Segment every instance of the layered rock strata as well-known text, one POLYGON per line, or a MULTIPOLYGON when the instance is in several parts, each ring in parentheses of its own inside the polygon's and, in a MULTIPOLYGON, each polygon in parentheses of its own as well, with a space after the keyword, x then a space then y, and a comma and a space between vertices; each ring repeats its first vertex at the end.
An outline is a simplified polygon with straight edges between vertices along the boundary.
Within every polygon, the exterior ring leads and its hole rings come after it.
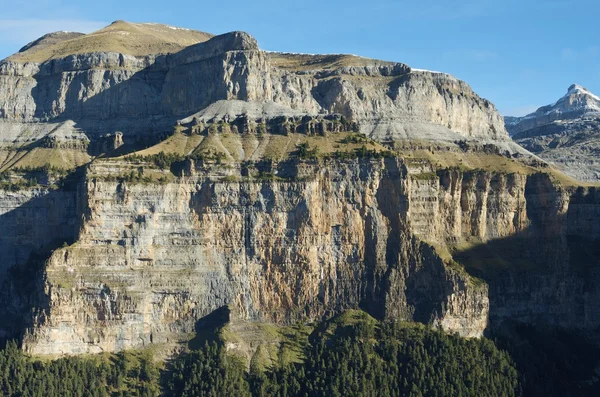
POLYGON ((46 267, 45 290, 48 302, 25 339, 25 347, 34 354, 69 354, 119 350, 157 343, 184 340, 193 334, 196 321, 222 306, 229 306, 243 320, 285 324, 322 319, 349 309, 363 308, 376 317, 428 323, 465 336, 478 336, 508 320, 564 328, 593 334, 598 328, 597 256, 593 248, 599 237, 600 204, 595 189, 564 189, 545 174, 522 175, 480 171, 442 170, 432 174, 413 174, 401 160, 391 158, 378 160, 347 160, 325 164, 291 161, 273 165, 277 180, 243 179, 241 169, 206 165, 192 169, 176 181, 157 184, 118 182, 112 176, 140 166, 108 161, 93 164, 81 190, 84 223, 75 245, 55 250, 46 267), (462 265, 476 277, 468 276, 462 265))
POLYGON ((193 333, 196 320, 227 304, 245 320, 284 323, 317 320, 351 308, 363 308, 379 317, 429 322, 468 336, 480 336, 487 323, 487 287, 472 283, 467 275, 447 267, 433 249, 413 236, 406 221, 409 187, 405 167, 396 159, 342 162, 321 168, 309 163, 279 165, 279 174, 293 173, 296 177, 291 181, 243 182, 224 181, 223 170, 204 170, 199 174, 161 185, 134 184, 103 181, 102 174, 114 174, 116 164, 97 164, 89 171, 95 175, 86 179, 82 198, 85 204, 85 222, 76 243, 53 252, 46 269, 46 291, 49 309, 36 319, 37 323, 25 340, 27 350, 35 354, 66 354, 121 350, 155 343, 180 340, 193 333))
POLYGON ((455 170, 443 170, 428 178, 416 179, 411 185, 410 204, 407 216, 415 235, 443 250, 448 249, 456 260, 465 265, 471 274, 482 278, 489 286, 491 330, 498 327, 505 321, 515 321, 540 326, 555 327, 581 332, 595 338, 600 327, 599 306, 599 291, 596 285, 600 278, 597 244, 600 240, 598 221, 600 217, 600 203, 596 188, 564 188, 544 173, 528 175, 493 173, 481 171, 462 172, 455 170))
POLYGON ((138 56, 115 52, 77 53, 60 58, 51 58, 40 63, 23 61, 23 56, 0 61, 0 130, 3 136, 11 133, 10 142, 38 139, 49 132, 38 123, 63 123, 68 119, 91 140, 106 133, 122 132, 132 142, 169 131, 176 119, 191 115, 220 100, 235 100, 275 103, 291 112, 306 114, 338 114, 359 125, 362 132, 382 141, 397 139, 442 139, 451 141, 461 137, 506 141, 507 135, 501 118, 490 102, 477 96, 468 85, 446 74, 414 70, 404 64, 378 61, 345 55, 309 56, 263 52, 253 38, 244 32, 233 32, 187 47, 176 53, 138 56))

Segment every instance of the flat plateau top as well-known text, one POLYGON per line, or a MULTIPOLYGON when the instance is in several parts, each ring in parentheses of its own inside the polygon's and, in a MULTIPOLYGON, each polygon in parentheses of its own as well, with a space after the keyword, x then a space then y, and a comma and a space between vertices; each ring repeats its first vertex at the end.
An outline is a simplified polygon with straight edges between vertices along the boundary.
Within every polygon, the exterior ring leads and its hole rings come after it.
POLYGON ((69 32, 59 32, 48 34, 24 47, 21 51, 9 57, 9 60, 19 62, 35 62, 40 63, 52 59, 61 58, 75 54, 99 52, 116 52, 136 56, 143 56, 155 54, 163 54, 177 52, 188 46, 209 40, 213 35, 208 33, 165 25, 150 23, 131 23, 123 21, 117 21, 104 28, 89 34, 85 34, 69 32))

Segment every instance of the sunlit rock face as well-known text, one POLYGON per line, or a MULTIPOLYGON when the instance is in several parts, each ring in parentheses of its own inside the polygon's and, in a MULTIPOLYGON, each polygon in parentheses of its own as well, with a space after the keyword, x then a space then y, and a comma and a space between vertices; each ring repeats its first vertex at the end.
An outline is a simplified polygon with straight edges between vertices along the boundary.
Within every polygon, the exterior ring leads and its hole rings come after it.
POLYGON ((338 161, 325 166, 292 160, 275 166, 279 175, 295 175, 289 180, 240 182, 230 178, 241 170, 202 166, 174 182, 150 184, 107 181, 104 177, 131 165, 112 160, 93 164, 78 193, 83 224, 74 244, 55 250, 45 266, 45 303, 25 339, 25 347, 34 354, 69 354, 118 350, 187 339, 193 332, 196 321, 222 306, 229 306, 243 320, 288 324, 300 321, 317 321, 348 309, 361 308, 380 318, 428 323, 465 336, 476 337, 508 320, 592 332, 598 328, 598 299, 593 283, 598 277, 590 247, 600 238, 597 222, 600 206, 595 189, 564 189, 542 174, 526 176, 477 171, 441 171, 428 179, 414 178, 400 159, 338 161), (449 252, 479 279, 472 278, 443 252, 449 252))
POLYGON ((523 117, 505 117, 506 126, 513 139, 525 148, 558 167, 567 174, 578 180, 597 182, 600 178, 600 161, 598 157, 598 137, 600 133, 600 97, 581 86, 573 84, 568 89, 566 94, 553 104, 541 107, 537 111, 523 117))
POLYGON ((184 40, 147 41, 142 25, 116 23, 108 30, 133 34, 152 51, 135 52, 123 42, 97 42, 98 35, 62 35, 47 37, 0 63, 0 162, 7 169, 18 163, 22 152, 42 147, 58 159, 68 158, 72 167, 86 163, 99 154, 107 155, 81 167, 66 187, 0 190, 0 245, 1 317, 0 336, 23 336, 23 347, 32 354, 57 355, 112 351, 189 340, 199 319, 227 305, 241 321, 287 324, 319 321, 350 309, 362 309, 380 319, 423 322, 468 337, 478 337, 508 319, 592 332, 598 328, 595 255, 590 249, 598 235, 599 202, 594 189, 566 189, 543 174, 469 169, 465 167, 432 167, 418 172, 397 153, 365 158, 346 151, 347 156, 313 160, 292 156, 270 162, 269 178, 249 177, 243 163, 265 155, 264 142, 293 134, 329 136, 342 132, 370 145, 443 146, 447 158, 493 143, 495 158, 505 162, 516 152, 493 105, 478 96, 464 83, 446 74, 412 69, 407 65, 343 55, 305 55, 264 52, 247 33, 235 32, 219 36, 187 32, 184 40), (247 146, 240 138, 225 163, 187 160, 181 172, 159 171, 150 164, 119 157, 128 148, 134 152, 174 130, 183 139, 236 139, 243 135, 268 136, 247 146), (165 178, 122 178, 130 174, 142 175, 149 169, 165 178), (73 43, 93 43, 91 52, 71 51, 73 43), (216 125, 227 126, 227 131, 211 131, 216 125))
MULTIPOLYGON (((311 114, 340 114, 359 124, 362 132, 382 141, 401 139, 455 140, 463 137, 505 141, 508 137, 501 118, 490 102, 477 96, 467 84, 447 74, 415 70, 401 63, 386 62, 346 55, 305 55, 263 52, 253 37, 243 32, 234 32, 214 37, 206 36, 201 41, 178 50, 161 42, 155 43, 156 53, 149 51, 143 54, 114 44, 104 31, 105 42, 90 35, 57 37, 32 43, 20 52, 0 62, 0 130, 4 143, 42 138, 61 125, 73 134, 83 133, 92 141, 102 134, 123 131, 125 141, 133 142, 160 135, 171 129, 174 121, 199 111, 218 100, 237 100, 276 103, 289 109, 311 114), (89 45, 89 53, 81 49, 89 45)), ((148 29, 140 25, 119 22, 109 26, 111 34, 131 34, 131 30, 148 29)))
MULTIPOLYGON (((55 251, 48 262, 45 287, 49 303, 26 339, 27 350, 36 354, 65 354, 119 350, 186 338, 193 330, 196 320, 227 304, 245 320, 284 323, 316 320, 353 308, 362 308, 382 318, 429 322, 467 336, 480 336, 487 324, 488 306, 486 285, 474 286, 466 275, 448 268, 432 248, 414 237, 407 222, 409 184, 403 164, 395 159, 374 161, 348 161, 322 168, 300 164, 287 164, 280 167, 308 176, 303 180, 276 182, 223 182, 221 176, 210 171, 163 185, 132 184, 102 181, 100 177, 86 179, 82 196, 85 220, 76 244, 55 251)), ((109 172, 116 164, 95 167, 94 175, 109 172)))

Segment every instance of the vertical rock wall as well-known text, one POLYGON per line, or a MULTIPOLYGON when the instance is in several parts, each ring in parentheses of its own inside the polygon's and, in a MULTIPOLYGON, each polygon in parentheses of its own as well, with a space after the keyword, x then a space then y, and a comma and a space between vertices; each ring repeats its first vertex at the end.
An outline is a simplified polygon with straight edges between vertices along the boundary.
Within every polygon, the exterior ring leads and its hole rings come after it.
MULTIPOLYGON (((306 180, 250 182, 224 182, 218 176, 202 175, 182 178, 176 183, 154 185, 108 182, 99 177, 86 179, 86 219, 77 243, 54 252, 47 266, 46 290, 50 306, 25 340, 26 349, 35 354, 64 354, 118 350, 143 346, 147 344, 185 339, 194 329, 194 321, 227 304, 244 319, 285 323, 316 320, 352 308, 363 308, 377 316, 439 324, 449 330, 472 336, 480 336, 487 323, 487 287, 473 285, 466 275, 446 267, 434 250, 414 237, 406 224, 407 196, 406 170, 400 161, 388 159, 375 161, 361 160, 336 163, 324 167, 303 169, 312 177, 306 180)), ((98 164, 93 174, 103 173, 98 164)))

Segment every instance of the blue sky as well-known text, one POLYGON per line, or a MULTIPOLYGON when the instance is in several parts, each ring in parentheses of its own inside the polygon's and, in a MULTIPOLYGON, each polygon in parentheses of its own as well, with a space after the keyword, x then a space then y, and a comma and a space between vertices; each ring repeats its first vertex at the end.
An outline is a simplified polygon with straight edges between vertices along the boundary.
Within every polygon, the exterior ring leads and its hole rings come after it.
POLYGON ((69 0, 0 0, 0 59, 17 51, 21 46, 47 32, 59 30, 90 32, 119 19, 135 22, 157 22, 216 33, 238 30, 247 31, 256 37, 261 48, 268 50, 316 53, 348 53, 406 63, 413 67, 448 72, 468 82, 478 94, 491 100, 504 115, 522 115, 554 101, 564 94, 570 84, 577 83, 600 95, 600 30, 598 23, 600 3, 595 0, 548 1, 534 0, 494 0, 466 1, 446 0, 394 1, 390 0, 302 1, 272 0, 256 1, 244 0, 209 1, 147 0, 141 1, 107 0, 88 2, 69 0))

